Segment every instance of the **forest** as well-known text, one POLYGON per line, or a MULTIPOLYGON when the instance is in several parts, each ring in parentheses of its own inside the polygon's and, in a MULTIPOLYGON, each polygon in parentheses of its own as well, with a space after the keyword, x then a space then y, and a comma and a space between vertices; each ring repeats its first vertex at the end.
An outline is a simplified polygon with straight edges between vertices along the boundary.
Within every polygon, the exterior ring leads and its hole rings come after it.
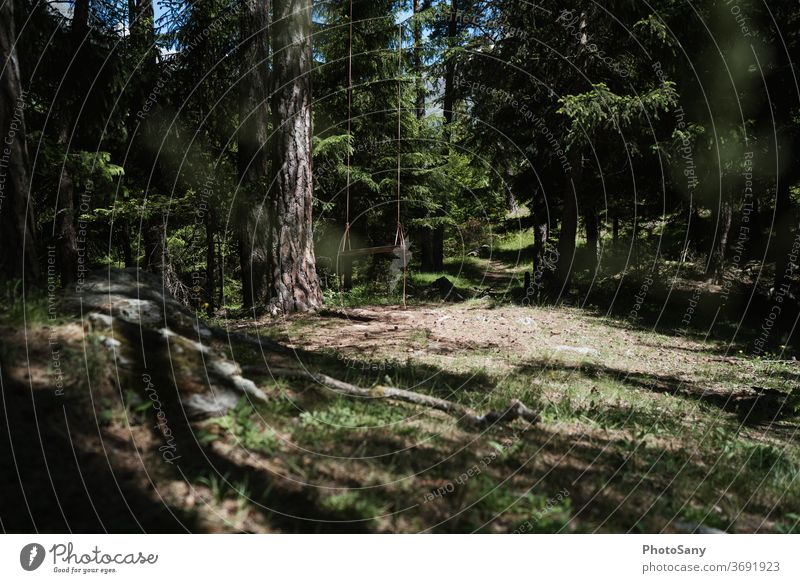
POLYGON ((800 81, 800 5, 791 0, 126 0, 0 0, 0 419, 0 528, 3 532, 634 533, 800 533, 800 335, 800 81))

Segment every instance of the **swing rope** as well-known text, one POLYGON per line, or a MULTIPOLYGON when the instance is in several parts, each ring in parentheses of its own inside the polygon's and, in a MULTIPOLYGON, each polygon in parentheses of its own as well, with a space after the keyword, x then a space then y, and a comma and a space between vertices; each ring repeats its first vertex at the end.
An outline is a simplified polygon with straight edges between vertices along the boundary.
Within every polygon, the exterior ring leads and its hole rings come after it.
POLYGON ((351 155, 350 146, 351 132, 352 110, 352 75, 353 41, 353 0, 350 0, 349 7, 349 27, 348 50, 347 94, 348 104, 347 129, 348 140, 347 157, 346 213, 346 219, 345 230, 339 252, 351 249, 349 233, 350 227, 350 199, 351 177, 351 155))
POLYGON ((401 221, 401 142, 402 136, 401 125, 402 101, 401 97, 402 79, 402 24, 398 24, 398 70, 397 93, 397 196, 396 205, 397 217, 396 215, 397 228, 395 240, 395 245, 400 245, 401 254, 401 267, 403 275, 403 308, 406 308, 407 266, 407 253, 406 244, 401 221))
MULTIPOLYGON (((398 23, 398 66, 397 89, 397 176, 396 199, 396 231, 394 245, 395 253, 398 247, 402 253, 400 259, 403 276, 403 289, 402 306, 406 309, 407 289, 407 255, 406 242, 401 220, 401 151, 402 129, 402 23, 398 23)), ((349 27, 347 81, 347 100, 348 104, 347 127, 348 142, 351 138, 352 128, 352 103, 353 83, 352 72, 353 50, 353 0, 349 1, 349 27)), ((351 164, 351 149, 348 143, 346 162, 347 166, 346 177, 346 217, 344 233, 339 248, 339 255, 352 251, 350 235, 350 230, 351 164)), ((378 252, 384 248, 374 248, 365 251, 378 252)), ((337 255, 337 270, 339 262, 337 255)))

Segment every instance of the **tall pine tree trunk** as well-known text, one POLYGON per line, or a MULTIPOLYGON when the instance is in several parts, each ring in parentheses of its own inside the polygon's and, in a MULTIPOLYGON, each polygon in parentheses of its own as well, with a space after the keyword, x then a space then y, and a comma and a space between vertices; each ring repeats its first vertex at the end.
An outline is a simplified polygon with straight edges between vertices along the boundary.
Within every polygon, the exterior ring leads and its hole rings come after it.
POLYGON ((244 308, 249 309, 268 300, 269 272, 269 255, 267 245, 267 220, 265 204, 269 166, 267 144, 269 125, 269 107, 268 103, 269 87, 268 59, 269 53, 269 0, 244 0, 241 7, 240 26, 241 67, 239 99, 240 126, 238 132, 238 168, 241 188, 237 198, 238 243, 244 308))
MULTIPOLYGON (((449 144, 451 139, 455 102, 455 60, 451 53, 447 58, 445 66, 445 84, 443 100, 443 114, 445 119, 444 134, 445 141, 449 144)), ((446 214, 445 209, 441 209, 435 214, 439 220, 432 230, 430 237, 430 250, 428 254, 431 262, 429 271, 440 272, 444 270, 444 244, 445 232, 442 220, 446 214)), ((450 49, 454 48, 456 43, 458 12, 459 0, 451 0, 451 13, 448 22, 447 34, 448 38, 447 44, 450 49)))
MULTIPOLYGON (((152 0, 128 0, 128 12, 129 42, 135 61, 138 65, 137 73, 131 84, 131 111, 141 110, 145 104, 151 87, 149 78, 156 69, 156 61, 154 23, 154 10, 152 0)), ((166 248, 164 218, 159 211, 139 222, 141 230, 134 238, 140 241, 144 249, 144 268, 160 275, 165 275, 166 248)), ((143 121, 135 115, 130 115, 128 122, 128 134, 134 142, 130 146, 131 155, 127 161, 136 168, 129 175, 134 177, 140 167, 150 171, 156 160, 146 142, 148 118, 143 121)))
POLYGON ((316 271, 312 226, 312 206, 313 196, 311 139, 312 135, 311 100, 312 41, 311 36, 311 0, 274 0, 273 71, 276 89, 273 98, 273 170, 275 177, 270 191, 269 246, 272 277, 270 287, 270 305, 273 312, 286 313, 319 309, 322 305, 322 295, 316 271))
MULTIPOLYGON (((55 231, 59 273, 62 286, 66 286, 76 281, 78 261, 77 238, 75 224, 75 186, 66 163, 62 168, 58 183, 56 208, 57 208, 55 231)), ((66 147, 66 141, 62 138, 58 142, 66 147)))
POLYGON ((413 0, 413 10, 414 18, 413 22, 414 50, 413 54, 414 58, 415 88, 415 110, 417 119, 422 120, 425 116, 425 91, 424 80, 422 74, 423 70, 422 47, 422 24, 420 18, 421 7, 420 0, 413 0))
MULTIPOLYGON (((425 105, 425 89, 422 77, 422 24, 418 16, 422 9, 420 0, 413 0, 413 9, 415 17, 413 29, 414 39, 414 64, 416 83, 415 107, 417 119, 422 120, 426 114, 425 105)), ((421 247, 420 251, 421 269, 426 272, 441 271, 443 267, 437 259, 438 255, 435 251, 435 227, 423 227, 420 231, 420 239, 421 247)))
POLYGON ((586 236, 586 252, 587 266, 592 274, 594 273, 598 265, 600 225, 598 213, 593 200, 588 200, 584 208, 584 224, 586 236))
POLYGON ((57 244, 57 252, 61 284, 65 286, 75 282, 78 276, 78 255, 76 225, 76 202, 75 183, 66 159, 72 146, 79 108, 79 101, 82 89, 76 81, 76 76, 82 65, 81 53, 88 34, 89 0, 76 0, 70 33, 70 44, 72 55, 72 61, 66 73, 62 86, 65 92, 60 95, 59 99, 63 109, 61 122, 58 135, 58 144, 64 148, 65 156, 58 182, 55 224, 57 244))
MULTIPOLYGON (((573 145, 572 153, 570 157, 570 170, 565 189, 563 203, 562 218, 559 237, 558 248, 557 285, 561 284, 561 293, 568 293, 571 284, 572 268, 575 256, 577 230, 578 224, 578 194, 583 173, 583 156, 577 149, 578 145, 573 145)), ((588 17, 586 11, 580 14, 578 55, 583 55, 583 71, 588 71, 588 17)))
POLYGON ((558 247, 557 279, 556 284, 561 286, 561 293, 568 293, 571 284, 572 268, 575 256, 577 230, 578 224, 578 208, 577 197, 582 175, 582 158, 573 156, 574 163, 565 188, 563 203, 562 216, 559 236, 558 247))
POLYGON ((215 223, 213 213, 210 211, 206 213, 205 221, 206 241, 206 279, 205 292, 207 305, 205 310, 209 316, 214 314, 215 300, 216 298, 215 293, 216 267, 215 230, 215 223))
POLYGON ((776 264, 773 282, 773 288, 775 292, 791 282, 793 272, 790 266, 790 255, 792 246, 793 232, 796 222, 796 212, 791 200, 790 190, 792 185, 796 182, 798 171, 788 171, 783 175, 779 175, 775 201, 775 222, 772 235, 774 243, 773 252, 776 264))
POLYGON ((38 277, 38 265, 35 254, 34 230, 27 203, 30 187, 29 162, 26 141, 26 131, 24 119, 24 95, 22 90, 17 57, 13 8, 14 2, 8 1, 0 4, 0 61, 4 66, 0 75, 0 133, 5 141, 0 150, 0 190, 2 194, 0 212, 0 278, 30 278, 34 280, 38 277))
POLYGON ((546 269, 545 260, 545 250, 549 235, 548 213, 543 191, 540 188, 534 195, 532 207, 533 215, 534 241, 533 256, 533 273, 538 283, 545 274, 546 269))
POLYGON ((717 234, 708 266, 707 273, 715 283, 721 283, 724 273, 726 256, 729 240, 729 235, 732 223, 733 215, 733 193, 727 188, 722 194, 722 199, 720 202, 720 209, 717 218, 717 234))

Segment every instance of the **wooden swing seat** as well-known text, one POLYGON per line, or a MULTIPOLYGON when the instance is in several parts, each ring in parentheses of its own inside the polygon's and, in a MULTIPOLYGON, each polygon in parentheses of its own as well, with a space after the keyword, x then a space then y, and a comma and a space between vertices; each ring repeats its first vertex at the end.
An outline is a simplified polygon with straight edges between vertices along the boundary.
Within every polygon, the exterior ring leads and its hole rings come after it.
POLYGON ((405 252, 406 247, 402 245, 387 245, 385 246, 381 246, 364 248, 341 251, 338 253, 339 257, 346 258, 351 258, 369 255, 384 254, 394 254, 400 251, 405 252))

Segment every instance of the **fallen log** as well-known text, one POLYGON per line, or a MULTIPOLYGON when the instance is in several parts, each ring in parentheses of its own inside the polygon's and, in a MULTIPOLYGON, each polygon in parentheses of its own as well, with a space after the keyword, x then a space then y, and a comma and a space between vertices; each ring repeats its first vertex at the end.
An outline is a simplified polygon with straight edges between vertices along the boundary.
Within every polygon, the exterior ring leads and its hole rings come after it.
POLYGON ((305 380, 309 380, 349 396, 380 398, 410 403, 438 410, 458 418, 461 422, 480 427, 490 426, 496 423, 509 423, 519 418, 533 424, 540 422, 540 416, 517 399, 512 399, 507 407, 500 411, 490 411, 482 415, 477 414, 468 407, 443 399, 403 389, 387 386, 376 386, 372 388, 359 387, 321 373, 313 373, 299 369, 263 367, 263 366, 252 365, 243 367, 244 372, 250 374, 268 374, 278 377, 305 380))

